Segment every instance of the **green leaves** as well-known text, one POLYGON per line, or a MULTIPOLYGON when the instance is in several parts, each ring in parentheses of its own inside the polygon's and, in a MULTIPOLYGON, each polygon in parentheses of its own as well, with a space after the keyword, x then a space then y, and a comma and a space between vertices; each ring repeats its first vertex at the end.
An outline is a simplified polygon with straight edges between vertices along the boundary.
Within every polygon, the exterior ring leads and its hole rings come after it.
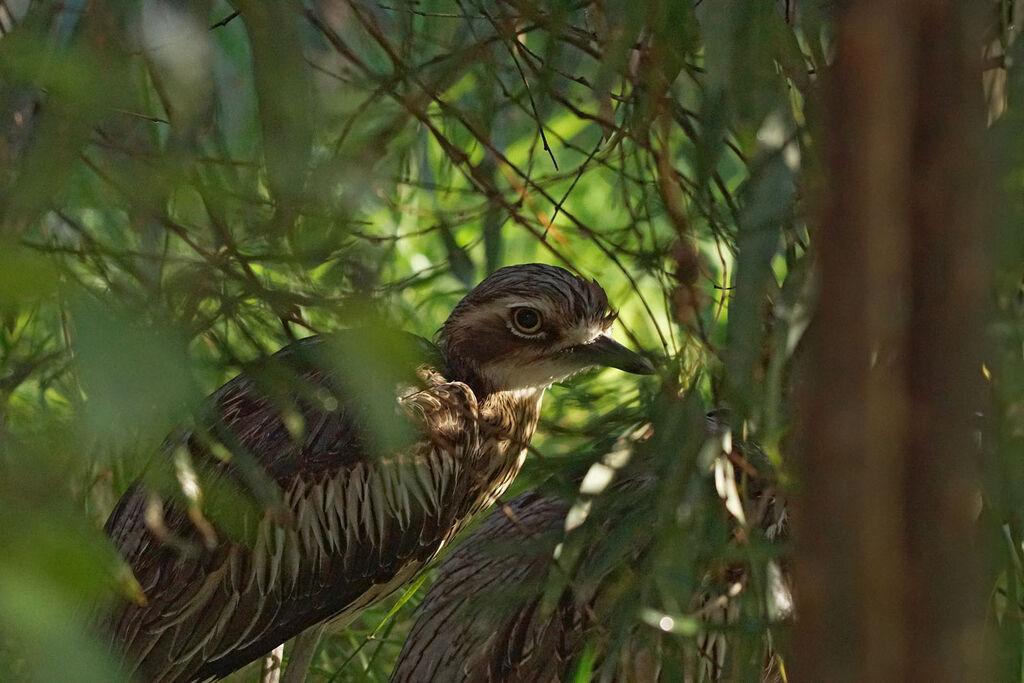
POLYGON ((19 161, 10 174, 0 178, 0 233, 19 233, 38 217, 40 212, 51 205, 55 194, 63 188, 94 125, 119 105, 124 91, 119 87, 124 61, 115 46, 97 39, 103 10, 95 9, 82 17, 82 34, 64 44, 47 33, 43 17, 31 12, 27 21, 0 41, 0 73, 4 74, 4 86, 0 91, 0 105, 13 115, 16 144, 3 155, 19 161))
POLYGON ((786 104, 786 83, 779 75, 777 63, 782 57, 792 64, 793 32, 784 22, 774 3, 767 0, 725 0, 717 3, 703 3, 696 11, 704 31, 706 86, 714 97, 724 97, 735 116, 732 127, 744 152, 752 151, 754 135, 766 116, 786 104))
POLYGON ((278 232, 291 229, 305 198, 306 179, 312 150, 314 114, 310 70, 304 59, 305 50, 299 29, 302 13, 302 4, 289 0, 240 0, 236 5, 245 24, 252 54, 252 65, 259 107, 259 116, 269 190, 276 203, 274 226, 278 232))
POLYGON ((410 422, 400 413, 396 393, 404 386, 409 386, 414 377, 414 369, 424 361, 424 348, 417 339, 383 324, 369 316, 354 330, 344 332, 328 343, 321 360, 338 373, 345 398, 350 404, 359 406, 372 438, 371 449, 383 458, 407 446, 415 436, 410 422))
POLYGON ((188 408, 200 395, 191 373, 184 338, 169 325, 137 311, 106 306, 83 298, 72 308, 73 349, 86 407, 86 419, 91 435, 113 450, 131 445, 141 439, 143 443, 156 444, 170 428, 188 414, 188 408))
POLYGON ((769 349, 765 346, 772 305, 778 292, 771 262, 780 249, 782 229, 791 212, 794 183, 792 172, 785 164, 781 153, 768 154, 739 194, 742 207, 736 245, 737 249, 734 282, 733 303, 730 307, 726 366, 733 398, 745 417, 759 403, 758 398, 762 397, 766 355, 781 353, 783 349, 769 349))
POLYGON ((19 680, 52 681, 66 676, 73 661, 75 680, 98 682, 119 678, 116 665, 106 648, 90 633, 88 621, 91 607, 102 594, 108 571, 113 571, 113 558, 105 551, 101 534, 83 524, 73 529, 58 523, 56 510, 37 510, 35 515, 0 515, 5 530, 0 533, 0 541, 5 547, 4 561, 0 563, 0 638, 6 641, 0 651, 0 669, 8 676, 19 670, 19 680))

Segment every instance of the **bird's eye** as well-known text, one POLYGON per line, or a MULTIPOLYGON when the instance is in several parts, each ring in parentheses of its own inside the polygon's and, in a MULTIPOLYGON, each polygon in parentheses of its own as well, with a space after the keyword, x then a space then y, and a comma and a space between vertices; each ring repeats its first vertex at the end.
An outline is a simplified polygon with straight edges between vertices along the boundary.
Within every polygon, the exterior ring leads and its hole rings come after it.
POLYGON ((512 320, 515 330, 524 334, 534 334, 541 330, 542 320, 540 313, 535 309, 527 307, 519 307, 514 310, 512 314, 512 320))

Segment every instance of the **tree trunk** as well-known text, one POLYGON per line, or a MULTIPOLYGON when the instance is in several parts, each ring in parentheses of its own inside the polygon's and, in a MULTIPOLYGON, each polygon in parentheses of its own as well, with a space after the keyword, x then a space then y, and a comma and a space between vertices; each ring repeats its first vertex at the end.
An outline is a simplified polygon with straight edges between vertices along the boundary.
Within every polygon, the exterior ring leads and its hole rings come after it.
POLYGON ((809 362, 802 370, 801 487, 796 503, 798 605, 794 639, 793 681, 980 680, 984 594, 977 581, 983 551, 976 543, 978 449, 972 438, 980 400, 982 313, 986 308, 986 228, 977 207, 983 206, 981 36, 971 33, 972 3, 919 0, 900 2, 853 0, 839 16, 837 56, 826 85, 828 116, 820 139, 825 140, 829 176, 816 241, 820 271, 820 297, 809 362))

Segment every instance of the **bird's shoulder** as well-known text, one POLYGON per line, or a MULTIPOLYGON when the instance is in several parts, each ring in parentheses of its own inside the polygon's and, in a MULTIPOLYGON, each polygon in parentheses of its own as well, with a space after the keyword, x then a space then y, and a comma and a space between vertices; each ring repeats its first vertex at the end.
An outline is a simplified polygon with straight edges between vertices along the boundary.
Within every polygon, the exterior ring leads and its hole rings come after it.
POLYGON ((480 414, 477 398, 471 387, 464 382, 447 380, 434 366, 422 365, 417 369, 418 383, 404 387, 399 396, 399 403, 408 415, 426 422, 436 421, 439 416, 455 416, 468 420, 476 420, 480 414))
POLYGON ((209 396, 195 427, 177 436, 186 438, 190 451, 204 457, 204 439, 218 439, 238 461, 237 467, 244 467, 248 458, 280 485, 298 477, 313 478, 375 456, 388 455, 422 438, 438 411, 458 412, 468 417, 475 413, 475 401, 468 387, 444 380, 443 356, 430 341, 411 334, 355 330, 306 337, 290 344, 262 362, 251 366, 209 396), (409 421, 400 408, 421 419, 409 421))

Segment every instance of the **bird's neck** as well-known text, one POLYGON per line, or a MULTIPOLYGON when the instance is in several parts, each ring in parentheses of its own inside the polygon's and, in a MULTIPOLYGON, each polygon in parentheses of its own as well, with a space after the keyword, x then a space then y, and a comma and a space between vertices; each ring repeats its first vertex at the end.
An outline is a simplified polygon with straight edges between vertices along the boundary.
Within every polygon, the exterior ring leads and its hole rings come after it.
POLYGON ((538 420, 545 387, 517 389, 487 393, 479 404, 480 418, 487 428, 497 435, 502 435, 509 439, 521 443, 524 448, 530 441, 538 420))
POLYGON ((458 356, 449 352, 447 345, 442 343, 445 365, 445 376, 451 381, 463 382, 471 388, 478 402, 481 430, 502 445, 501 450, 503 455, 511 454, 519 460, 534 433, 539 417, 540 407, 546 386, 524 387, 511 390, 497 388, 470 363, 462 361, 458 356))
POLYGON ((513 390, 505 390, 494 387, 490 381, 470 364, 463 362, 449 354, 445 354, 445 375, 449 381, 456 381, 464 383, 469 386, 477 400, 481 419, 485 426, 493 435, 522 442, 525 448, 531 438, 539 417, 540 405, 547 386, 517 388, 513 390))
POLYGON ((480 406, 484 403, 495 390, 482 374, 475 369, 472 364, 463 361, 448 351, 447 345, 442 344, 441 348, 444 355, 444 376, 450 381, 456 381, 463 382, 471 388, 480 406))
POLYGON ((487 395, 479 405, 480 450, 476 453, 474 482, 481 487, 470 511, 470 516, 490 506, 501 496, 515 478, 524 463, 528 446, 537 424, 542 399, 545 388, 536 388, 493 392, 487 395))
POLYGON ((469 386, 477 400, 479 446, 475 449, 469 467, 474 471, 470 481, 475 490, 471 505, 467 512, 469 517, 490 505, 501 496, 517 475, 525 460, 527 449, 536 427, 546 386, 521 388, 513 390, 497 388, 470 363, 465 362, 450 351, 447 344, 441 343, 445 364, 445 374, 449 381, 462 382, 469 386))

